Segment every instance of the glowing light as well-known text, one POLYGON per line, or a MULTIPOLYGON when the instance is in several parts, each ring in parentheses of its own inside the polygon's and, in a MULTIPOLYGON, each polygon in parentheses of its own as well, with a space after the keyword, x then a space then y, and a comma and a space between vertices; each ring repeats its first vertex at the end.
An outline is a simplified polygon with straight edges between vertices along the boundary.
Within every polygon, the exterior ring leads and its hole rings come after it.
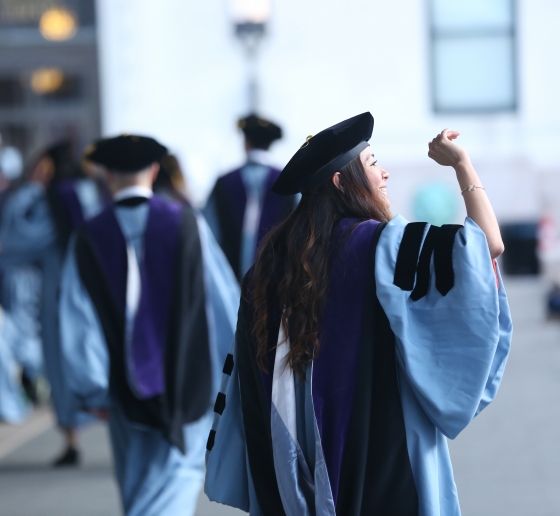
POLYGON ((251 23, 258 24, 264 24, 269 20, 271 12, 271 4, 270 0, 230 0, 230 9, 233 20, 237 24, 251 23))
POLYGON ((41 68, 34 71, 31 76, 30 85, 33 92, 39 95, 43 95, 52 93, 58 90, 62 86, 64 79, 64 74, 59 68, 41 68))
POLYGON ((59 7, 52 8, 44 12, 39 21, 39 29, 43 37, 48 40, 57 41, 65 41, 74 37, 78 29, 78 23, 76 18, 69 10, 59 7))

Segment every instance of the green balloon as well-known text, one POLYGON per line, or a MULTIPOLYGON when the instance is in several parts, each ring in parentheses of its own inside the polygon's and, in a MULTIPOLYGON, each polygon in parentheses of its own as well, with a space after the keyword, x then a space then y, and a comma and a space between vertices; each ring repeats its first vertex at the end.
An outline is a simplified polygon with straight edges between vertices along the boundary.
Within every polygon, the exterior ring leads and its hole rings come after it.
POLYGON ((442 183, 435 182, 422 185, 413 197, 413 214, 416 221, 429 222, 430 224, 440 226, 444 224, 454 223, 458 208, 455 192, 447 185, 442 183))

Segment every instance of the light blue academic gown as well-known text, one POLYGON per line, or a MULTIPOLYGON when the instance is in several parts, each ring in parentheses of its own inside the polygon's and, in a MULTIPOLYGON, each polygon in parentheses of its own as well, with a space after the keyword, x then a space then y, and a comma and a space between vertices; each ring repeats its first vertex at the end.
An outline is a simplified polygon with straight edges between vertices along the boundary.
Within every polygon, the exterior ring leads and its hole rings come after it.
MULTIPOLYGON (((240 265, 243 276, 253 264, 256 252, 260 218, 265 192, 266 183, 268 178, 269 168, 265 165, 258 163, 249 162, 240 169, 241 175, 246 192, 247 198, 247 205, 242 232, 240 265), (250 217, 246 214, 251 213, 250 217)), ((204 209, 204 215, 214 235, 218 241, 222 238, 216 210, 215 201, 211 197, 204 209)))
MULTIPOLYGON (((58 317, 58 297, 63 259, 63 253, 58 244, 56 228, 51 212, 44 187, 37 183, 29 182, 11 194, 4 205, 0 227, 0 241, 2 248, 0 255, 0 264, 5 267, 24 264, 38 264, 42 274, 42 293, 40 303, 40 321, 44 366, 44 370, 51 388, 51 398, 60 427, 75 427, 92 418, 79 412, 76 400, 72 396, 66 387, 62 366, 58 317)), ((102 202, 92 181, 88 179, 76 180, 76 192, 85 217, 89 218, 101 210, 102 202)))
MULTIPOLYGON (((270 171, 270 152, 263 150, 251 150, 248 156, 248 161, 240 170, 241 176, 245 190, 247 200, 241 238, 240 265, 243 277, 254 262, 256 252, 260 218, 266 191, 267 182, 270 171)), ((222 236, 215 203, 215 199, 211 197, 204 208, 203 213, 216 239, 220 243, 222 236)))
MULTIPOLYGON (((503 375, 511 344, 512 324, 506 294, 499 272, 495 275, 485 235, 470 217, 456 235, 453 253, 454 286, 445 297, 436 290, 432 258, 429 293, 418 301, 410 300, 410 293, 393 284, 398 252, 407 221, 397 215, 385 227, 377 244, 375 271, 377 297, 386 314, 395 337, 398 379, 409 457, 418 497, 418 516, 460 516, 461 512, 446 439, 453 439, 495 398, 503 375)), ((210 499, 249 512, 251 516, 261 516, 248 465, 237 370, 235 365, 230 375, 223 375, 221 391, 226 394, 227 404, 221 416, 216 413, 213 428, 216 432, 212 451, 208 452, 205 491, 210 499)), ((298 400, 289 368, 279 367, 278 379, 276 369, 282 346, 280 337, 276 355, 272 400, 275 409, 271 414, 272 443, 275 459, 283 451, 282 458, 295 456, 300 443, 295 431, 288 433, 298 415, 298 400)), ((313 511, 318 516, 332 516, 335 510, 328 482, 320 482, 327 476, 320 439, 316 433, 308 437, 316 443, 314 484, 315 499, 320 501, 313 511)), ((299 476, 288 477, 282 468, 275 467, 286 516, 301 516, 306 511, 290 509, 298 499, 299 476)), ((315 419, 312 403, 308 403, 306 418, 315 419)), ((235 345, 231 351, 235 362, 235 345)))
POLYGON ((36 379, 42 370, 42 353, 38 322, 38 313, 40 297, 41 279, 38 269, 33 266, 24 265, 11 267, 4 271, 2 298, 8 302, 0 318, 0 419, 13 424, 21 423, 30 412, 31 406, 26 399, 21 385, 20 374, 22 369, 31 380, 36 379))
MULTIPOLYGON (((110 408, 109 426, 115 466, 115 473, 121 495, 124 511, 127 516, 186 516, 194 514, 204 475, 204 455, 206 442, 212 421, 211 410, 199 420, 184 427, 186 450, 185 456, 164 438, 161 431, 129 422, 117 400, 109 396, 109 357, 103 332, 91 299, 80 278, 74 253, 75 241, 72 240, 63 272, 60 311, 66 374, 70 388, 89 408, 110 408)), ((213 362, 214 392, 218 391, 222 366, 234 336, 240 292, 231 268, 203 218, 197 215, 197 219, 203 255, 210 343, 213 362)), ((134 247, 137 256, 142 256, 142 239, 148 213, 148 203, 135 207, 115 208, 117 219, 126 241, 134 247)))

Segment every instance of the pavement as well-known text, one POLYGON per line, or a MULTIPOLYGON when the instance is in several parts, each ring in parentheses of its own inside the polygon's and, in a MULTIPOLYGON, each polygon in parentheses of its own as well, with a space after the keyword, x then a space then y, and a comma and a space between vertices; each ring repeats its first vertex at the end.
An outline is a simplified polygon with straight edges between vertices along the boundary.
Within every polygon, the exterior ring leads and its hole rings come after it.
MULTIPOLYGON (((533 278, 510 279, 506 283, 514 320, 514 341, 511 355, 498 397, 450 446, 463 516, 560 516, 560 323, 545 323, 543 309, 544 283, 533 278)), ((48 464, 60 451, 61 441, 53 427, 52 415, 47 410, 40 410, 22 427, 0 426, 0 516, 117 516, 121 514, 116 486, 113 479, 107 432, 103 424, 95 425, 82 432, 83 465, 80 469, 52 470, 48 464)), ((196 516, 236 516, 244 513, 211 502, 201 493, 196 516)))
POLYGON ((541 281, 528 277, 505 280, 514 326, 514 335, 511 353, 497 398, 450 445, 457 487, 464 516, 560 516, 560 322, 545 322, 543 298, 548 287, 541 281))

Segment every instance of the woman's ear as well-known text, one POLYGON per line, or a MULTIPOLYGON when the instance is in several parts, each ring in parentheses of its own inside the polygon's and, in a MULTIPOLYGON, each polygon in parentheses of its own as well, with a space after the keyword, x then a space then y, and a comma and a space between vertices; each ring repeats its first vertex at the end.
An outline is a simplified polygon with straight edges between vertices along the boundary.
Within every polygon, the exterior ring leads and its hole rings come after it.
POLYGON ((342 184, 342 180, 340 172, 336 172, 332 177, 332 181, 336 188, 337 188, 342 191, 343 189, 342 184))

